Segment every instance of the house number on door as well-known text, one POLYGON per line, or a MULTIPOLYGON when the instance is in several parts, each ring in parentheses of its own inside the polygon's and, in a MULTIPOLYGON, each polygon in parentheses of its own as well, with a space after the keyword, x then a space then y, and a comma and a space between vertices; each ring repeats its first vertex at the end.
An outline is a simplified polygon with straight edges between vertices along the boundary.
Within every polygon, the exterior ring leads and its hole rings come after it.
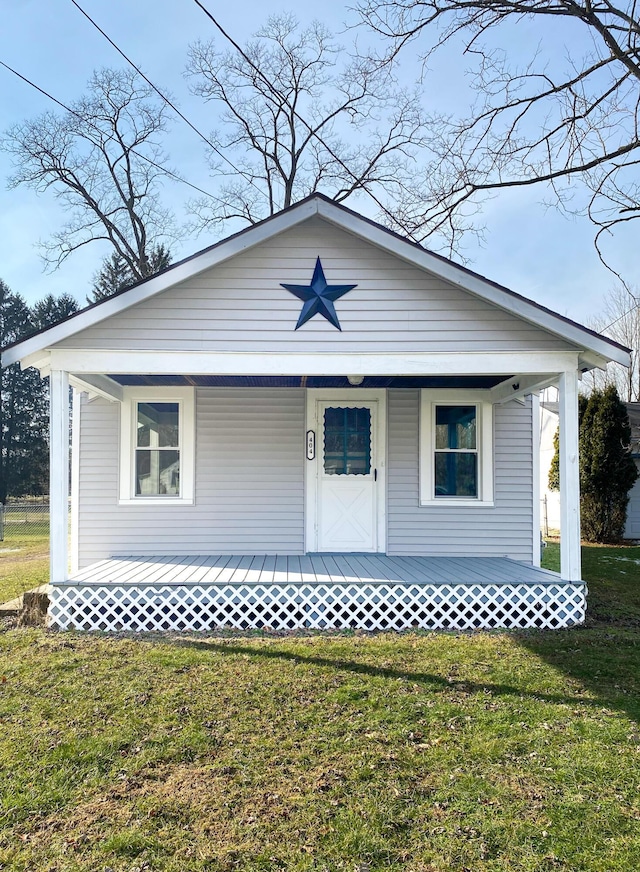
POLYGON ((315 431, 309 430, 306 434, 306 456, 307 460, 315 460, 315 431))

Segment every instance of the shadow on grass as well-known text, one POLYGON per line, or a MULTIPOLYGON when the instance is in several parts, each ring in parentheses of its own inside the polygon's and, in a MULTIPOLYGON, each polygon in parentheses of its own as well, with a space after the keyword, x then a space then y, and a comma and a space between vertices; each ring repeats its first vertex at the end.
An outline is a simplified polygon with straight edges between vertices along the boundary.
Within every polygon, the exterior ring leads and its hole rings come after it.
POLYGON ((522 647, 584 688, 595 704, 624 712, 636 722, 640 722, 640 631, 636 628, 617 628, 599 624, 571 630, 544 632, 518 635, 518 640, 522 647))
MULTIPOLYGON (((270 648, 258 648, 233 641, 222 643, 185 638, 175 641, 177 645, 227 656, 247 656, 254 660, 276 660, 311 665, 359 675, 396 681, 400 679, 436 692, 451 692, 470 695, 489 692, 493 697, 508 697, 537 700, 549 703, 615 709, 640 722, 640 703, 637 677, 640 673, 640 633, 626 634, 623 641, 618 635, 609 639, 607 634, 578 629, 565 631, 535 631, 515 634, 522 646, 565 674, 578 681, 584 690, 584 694, 578 688, 574 695, 536 692, 522 686, 503 683, 450 679, 435 674, 383 667, 339 657, 324 657, 270 648), (633 680, 633 688, 629 686, 629 680, 633 680)), ((445 645, 451 637, 443 634, 442 641, 445 645)))
MULTIPOLYGON (((571 630, 523 634, 518 637, 522 646, 551 666, 582 685, 587 691, 601 700, 603 705, 623 710, 636 721, 640 721, 640 547, 582 544, 582 576, 588 586, 586 626, 571 630)), ((543 565, 548 569, 560 571, 560 548, 558 543, 551 543, 544 553, 543 565)))
MULTIPOLYGON (((640 629, 640 547, 631 545, 610 546, 583 544, 581 549, 582 567, 582 576, 588 585, 587 627, 627 627, 640 629)), ((560 547, 558 542, 550 542, 544 552, 542 564, 544 568, 560 572, 560 547)))

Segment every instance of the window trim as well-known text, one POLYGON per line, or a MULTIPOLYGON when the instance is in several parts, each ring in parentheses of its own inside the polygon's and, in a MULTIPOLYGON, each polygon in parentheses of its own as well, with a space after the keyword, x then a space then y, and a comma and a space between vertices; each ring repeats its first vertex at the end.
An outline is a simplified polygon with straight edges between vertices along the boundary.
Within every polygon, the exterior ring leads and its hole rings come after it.
POLYGON ((493 408, 488 391, 442 390, 420 390, 420 426, 419 449, 420 483, 419 502, 421 506, 436 506, 466 508, 471 507, 485 507, 494 505, 493 479, 493 408), (476 434, 477 438, 478 478, 479 493, 477 498, 459 497, 435 497, 435 428, 436 406, 456 406, 458 405, 472 405, 476 407, 477 425, 476 434))
POLYGON ((193 387, 124 387, 121 408, 120 435, 120 466, 119 505, 170 506, 194 504, 195 421, 195 392, 193 387), (135 494, 135 481, 137 404, 141 402, 159 402, 178 403, 179 409, 180 491, 180 495, 155 495, 149 496, 135 494))

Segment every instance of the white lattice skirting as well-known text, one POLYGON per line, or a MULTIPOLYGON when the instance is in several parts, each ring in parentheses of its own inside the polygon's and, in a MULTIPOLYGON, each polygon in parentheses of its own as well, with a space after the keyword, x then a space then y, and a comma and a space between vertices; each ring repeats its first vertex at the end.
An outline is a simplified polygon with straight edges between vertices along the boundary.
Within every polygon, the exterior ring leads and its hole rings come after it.
POLYGON ((554 582, 534 584, 504 583, 471 584, 315 583, 123 586, 111 585, 54 585, 50 595, 49 622, 53 628, 108 631, 204 631, 222 628, 287 630, 318 629, 403 630, 416 628, 458 630, 504 628, 562 628, 582 623, 585 617, 586 587, 584 583, 554 582))

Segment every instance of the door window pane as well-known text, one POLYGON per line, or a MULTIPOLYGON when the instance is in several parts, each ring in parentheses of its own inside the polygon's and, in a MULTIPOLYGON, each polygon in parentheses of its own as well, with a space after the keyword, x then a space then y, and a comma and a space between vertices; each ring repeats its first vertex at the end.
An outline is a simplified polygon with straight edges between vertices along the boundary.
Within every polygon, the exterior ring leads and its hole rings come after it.
POLYGON ((326 474, 347 475, 365 475, 370 473, 371 465, 371 411, 367 408, 350 408, 337 407, 324 409, 324 470, 326 474))

